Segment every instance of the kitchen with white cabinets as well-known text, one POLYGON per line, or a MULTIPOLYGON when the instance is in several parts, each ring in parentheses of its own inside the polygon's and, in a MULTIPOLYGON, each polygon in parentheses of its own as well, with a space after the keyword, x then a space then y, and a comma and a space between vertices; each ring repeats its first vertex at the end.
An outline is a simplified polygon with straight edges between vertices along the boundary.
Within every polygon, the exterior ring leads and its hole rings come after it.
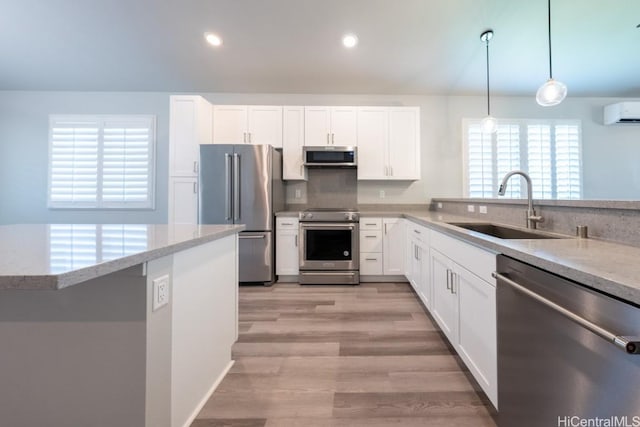
POLYGON ((33 7, 26 1, 5 6, 5 66, 0 72, 0 402, 0 426, 136 426, 457 425, 461 426, 640 425, 639 401, 633 385, 640 381, 640 218, 637 58, 629 54, 637 45, 639 5, 634 1, 573 3, 553 0, 515 4, 506 0, 373 2, 362 0, 239 2, 224 0, 196 3, 116 0, 94 4, 57 0, 33 7), (249 227, 243 221, 259 204, 270 205, 266 225, 249 227), (224 147, 235 147, 221 163, 202 163, 201 152, 224 147), (219 197, 202 197, 214 184, 222 189, 219 197), (203 217, 216 210, 218 224, 204 224, 203 217), (248 151, 271 153, 259 162, 248 151), (561 88, 550 100, 547 86, 561 88), (254 269, 269 272, 252 281, 254 269))

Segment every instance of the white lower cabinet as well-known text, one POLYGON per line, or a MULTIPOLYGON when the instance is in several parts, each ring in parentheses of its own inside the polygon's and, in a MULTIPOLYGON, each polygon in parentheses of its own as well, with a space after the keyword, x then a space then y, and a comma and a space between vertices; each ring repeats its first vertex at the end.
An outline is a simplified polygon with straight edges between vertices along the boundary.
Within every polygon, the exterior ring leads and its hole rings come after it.
POLYGON ((425 227, 408 222, 406 226, 406 240, 405 267, 407 278, 417 294, 428 309, 431 305, 431 280, 429 276, 430 268, 429 251, 430 253, 429 240, 429 230, 425 227))
POLYGON ((299 223, 297 218, 280 217, 276 219, 276 275, 299 275, 299 232, 298 227, 299 223))
POLYGON ((490 276, 496 267, 496 254, 432 230, 430 234, 431 248, 431 262, 432 300, 431 313, 449 340, 496 408, 498 407, 497 396, 497 336, 495 280, 490 276))
POLYGON ((403 219, 399 218, 383 218, 383 233, 382 237, 383 243, 383 275, 403 275, 405 252, 404 254, 405 227, 405 223, 403 219))
POLYGON ((198 224, 198 177, 171 177, 169 184, 168 223, 173 224, 198 224))

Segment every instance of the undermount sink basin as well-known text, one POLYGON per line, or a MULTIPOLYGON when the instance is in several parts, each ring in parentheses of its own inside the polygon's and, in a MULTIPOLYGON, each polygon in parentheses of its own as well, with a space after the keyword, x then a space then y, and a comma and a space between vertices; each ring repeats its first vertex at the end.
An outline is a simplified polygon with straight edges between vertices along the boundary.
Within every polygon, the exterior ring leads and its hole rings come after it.
POLYGON ((490 223, 475 223, 451 222, 447 224, 484 234, 503 239, 556 239, 571 238, 568 236, 562 236, 540 231, 530 230, 526 230, 490 223))

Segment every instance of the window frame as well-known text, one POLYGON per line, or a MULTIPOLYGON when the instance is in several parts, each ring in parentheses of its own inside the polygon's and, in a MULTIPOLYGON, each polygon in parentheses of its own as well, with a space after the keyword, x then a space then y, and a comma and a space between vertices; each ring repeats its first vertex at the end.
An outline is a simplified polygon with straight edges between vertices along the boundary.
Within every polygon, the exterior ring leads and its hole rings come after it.
POLYGON ((103 210, 107 211, 122 210, 131 210, 140 211, 155 210, 156 188, 156 161, 157 139, 156 116, 147 114, 115 115, 73 114, 69 115, 49 114, 48 147, 47 208, 51 210, 103 210), (77 122, 94 123, 98 129, 97 156, 97 171, 96 198, 95 202, 73 201, 52 201, 53 169, 53 143, 54 127, 60 123, 65 122, 77 122), (147 200, 143 202, 109 201, 104 201, 103 175, 105 139, 105 126, 109 123, 128 124, 148 128, 149 132, 148 145, 148 173, 147 200))
MULTIPOLYGON (((582 121, 578 119, 522 119, 507 118, 498 120, 498 125, 517 125, 519 130, 520 156, 520 169, 528 172, 529 156, 529 142, 528 127, 532 125, 550 126, 550 138, 552 162, 552 193, 555 198, 546 198, 540 200, 555 200, 557 196, 557 164, 555 163, 556 131, 556 126, 577 126, 578 130, 579 146, 578 150, 580 197, 576 199, 562 199, 566 200, 578 200, 584 196, 583 161, 582 121)), ((479 125, 482 119, 474 118, 462 118, 462 145, 463 197, 470 198, 469 165, 469 129, 471 125, 479 125)), ((476 198, 498 198, 498 187, 503 177, 497 176, 496 147, 497 143, 496 134, 491 134, 492 179, 494 183, 491 196, 480 197, 474 196, 476 198)), ((524 180, 520 180, 520 195, 526 195, 526 186, 524 180)))

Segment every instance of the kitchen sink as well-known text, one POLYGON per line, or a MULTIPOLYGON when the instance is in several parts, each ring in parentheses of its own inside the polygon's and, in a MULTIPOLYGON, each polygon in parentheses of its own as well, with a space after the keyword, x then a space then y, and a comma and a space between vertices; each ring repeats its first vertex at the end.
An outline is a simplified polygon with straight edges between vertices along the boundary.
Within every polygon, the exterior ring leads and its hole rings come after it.
POLYGON ((455 222, 451 222, 447 224, 484 234, 503 239, 556 239, 571 238, 568 236, 563 236, 540 231, 531 230, 527 230, 491 223, 477 223, 455 222))

